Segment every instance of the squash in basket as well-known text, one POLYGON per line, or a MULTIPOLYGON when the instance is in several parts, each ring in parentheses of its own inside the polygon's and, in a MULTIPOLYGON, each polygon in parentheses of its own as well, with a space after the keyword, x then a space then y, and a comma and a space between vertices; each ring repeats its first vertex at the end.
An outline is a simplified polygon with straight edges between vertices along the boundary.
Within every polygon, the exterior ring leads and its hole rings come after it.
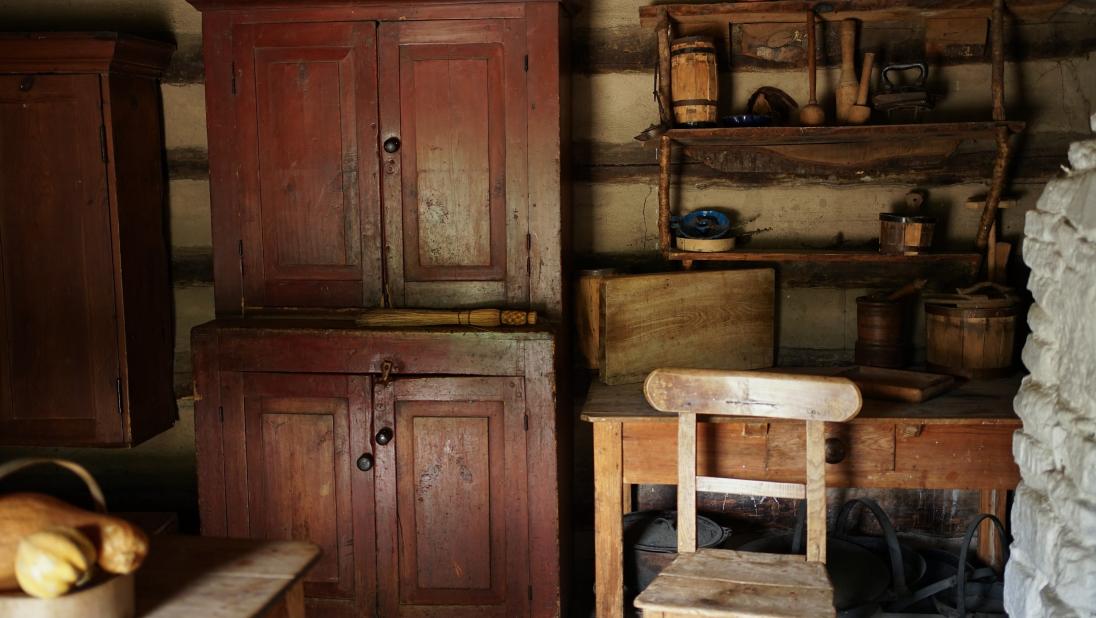
POLYGON ((16 551, 15 562, 15 575, 21 589, 29 595, 41 598, 54 598, 65 594, 71 590, 88 582, 94 571, 96 555, 95 549, 87 537, 74 528, 58 526, 31 534, 21 540, 16 551))

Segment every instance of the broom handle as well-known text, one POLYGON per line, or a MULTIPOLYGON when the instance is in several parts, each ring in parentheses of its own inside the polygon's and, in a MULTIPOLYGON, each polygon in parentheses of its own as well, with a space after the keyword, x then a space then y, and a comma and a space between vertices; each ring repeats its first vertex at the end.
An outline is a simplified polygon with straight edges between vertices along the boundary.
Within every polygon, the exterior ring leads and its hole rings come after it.
POLYGON ((366 326, 421 326, 444 325, 509 326, 532 325, 536 324, 537 316, 535 311, 502 310, 494 309, 450 310, 404 309, 376 309, 364 312, 357 320, 358 324, 366 326))

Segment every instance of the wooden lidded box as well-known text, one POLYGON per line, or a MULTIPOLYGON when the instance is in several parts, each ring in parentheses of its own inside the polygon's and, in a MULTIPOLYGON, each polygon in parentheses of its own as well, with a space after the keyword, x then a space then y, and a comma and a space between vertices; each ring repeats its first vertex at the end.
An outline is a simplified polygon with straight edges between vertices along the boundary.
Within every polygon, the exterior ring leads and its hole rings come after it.
POLYGON ((0 34, 0 263, 3 273, 0 295, 0 444, 132 446, 172 426, 177 417, 173 387, 173 331, 166 224, 159 76, 168 63, 175 46, 111 33, 0 34))

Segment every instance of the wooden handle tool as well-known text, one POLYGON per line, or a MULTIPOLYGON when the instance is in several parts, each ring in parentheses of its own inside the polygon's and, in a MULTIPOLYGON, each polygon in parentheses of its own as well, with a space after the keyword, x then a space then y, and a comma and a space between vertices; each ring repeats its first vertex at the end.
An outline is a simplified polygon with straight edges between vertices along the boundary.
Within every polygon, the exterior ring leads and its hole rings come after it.
POLYGON ((814 11, 810 10, 807 14, 807 49, 809 96, 808 104, 801 108, 799 117, 802 125, 809 126, 819 126, 825 123, 825 113, 822 107, 817 104, 816 95, 816 68, 815 37, 816 24, 814 11))
POLYGON ((359 326, 376 327, 409 327, 422 326, 465 325, 485 327, 536 325, 538 316, 535 311, 489 309, 457 310, 410 309, 373 309, 364 311, 355 321, 359 326))
POLYGON ((844 19, 841 23, 840 35, 842 56, 842 63, 839 82, 836 93, 836 116, 839 122, 843 123, 847 121, 851 109, 856 102, 859 89, 855 68, 855 49, 856 21, 852 19, 844 19))

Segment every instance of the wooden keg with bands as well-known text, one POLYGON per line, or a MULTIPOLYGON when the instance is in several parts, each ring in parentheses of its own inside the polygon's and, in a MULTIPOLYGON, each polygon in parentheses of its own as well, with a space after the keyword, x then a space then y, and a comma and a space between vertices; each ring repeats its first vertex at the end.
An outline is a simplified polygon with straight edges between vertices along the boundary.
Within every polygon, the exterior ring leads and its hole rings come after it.
POLYGON ((693 128, 716 126, 717 116, 718 80, 715 45, 712 38, 704 36, 692 36, 675 39, 672 43, 670 51, 671 61, 671 88, 674 117, 677 126, 693 128))

